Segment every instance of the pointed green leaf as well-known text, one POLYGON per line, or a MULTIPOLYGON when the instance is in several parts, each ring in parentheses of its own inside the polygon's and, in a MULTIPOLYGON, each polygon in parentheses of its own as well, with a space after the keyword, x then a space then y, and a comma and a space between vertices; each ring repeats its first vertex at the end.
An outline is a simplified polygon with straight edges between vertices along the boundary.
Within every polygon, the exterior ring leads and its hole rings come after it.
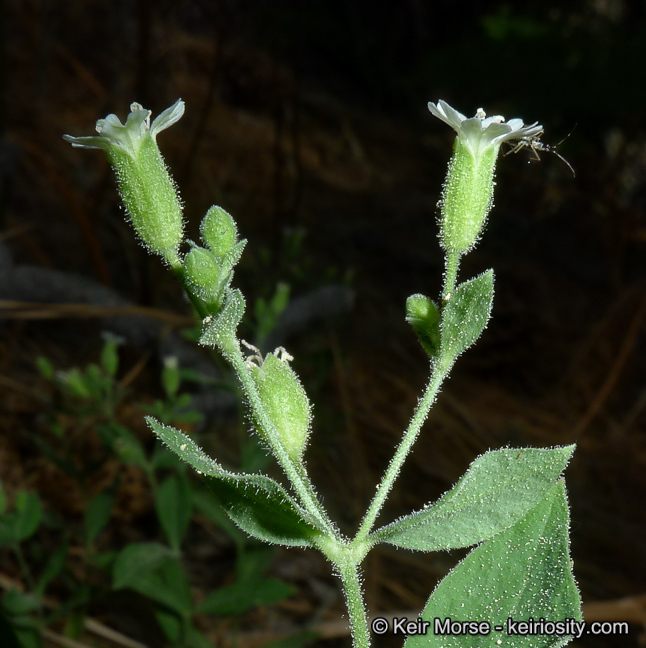
POLYGON ((295 591, 289 585, 275 578, 258 577, 251 579, 240 580, 214 591, 201 603, 196 607, 196 613, 203 614, 214 614, 225 616, 241 614, 259 605, 269 605, 280 601, 292 595, 295 591))
POLYGON ((98 493, 91 502, 85 514, 86 540, 88 545, 92 545, 98 536, 105 527, 109 521, 114 503, 115 498, 113 493, 104 491, 98 493))
POLYGON ((220 346, 223 338, 230 338, 234 335, 235 331, 243 316, 245 307, 245 303, 244 298, 240 290, 236 289, 230 291, 226 296, 222 310, 216 316, 208 316, 203 322, 203 328, 199 343, 206 346, 220 346))
POLYGON ((426 635, 409 636, 404 648, 461 648, 509 646, 516 648, 558 648, 566 644, 572 637, 538 633, 522 636, 508 634, 508 618, 515 622, 526 622, 530 619, 561 623, 571 620, 581 621, 580 597, 572 573, 572 565, 569 554, 569 515, 564 483, 560 482, 554 485, 546 497, 520 522, 476 548, 436 587, 420 617, 431 624, 426 635), (442 623, 449 618, 454 622, 488 622, 492 628, 490 634, 439 634, 435 619, 442 623))
POLYGON ((214 646, 213 642, 193 625, 188 625, 186 628, 186 634, 184 640, 184 645, 188 648, 213 648, 214 646))
POLYGON ((208 518, 223 530, 240 548, 247 541, 247 537, 231 520, 221 506, 218 499, 208 488, 204 488, 202 484, 198 484, 192 490, 192 505, 195 510, 208 518))
POLYGON ((446 359, 452 361, 477 341, 488 322, 491 312, 493 300, 493 270, 489 270, 475 278, 459 285, 442 310, 441 333, 441 354, 446 359))
POLYGON ((192 601, 189 583, 185 572, 180 562, 167 547, 154 543, 141 543, 129 545, 119 553, 113 568, 113 586, 115 590, 125 588, 131 589, 182 615, 190 614, 192 609, 192 601))
POLYGON ((214 460, 207 456, 192 439, 175 428, 161 424, 148 416, 146 420, 155 433, 165 444, 199 473, 213 478, 209 485, 230 517, 242 530, 255 537, 266 542, 294 546, 311 546, 312 540, 322 532, 315 520, 292 499, 280 484, 265 476, 252 474, 238 474, 227 471, 214 460))
POLYGON ((68 542, 65 541, 49 556, 45 568, 35 589, 35 593, 39 598, 44 594, 48 584, 62 572, 66 565, 68 552, 68 542))
POLYGON ((176 612, 164 607, 158 606, 155 612, 155 616, 162 630, 165 635, 173 645, 179 644, 181 638, 182 628, 182 619, 176 612))
POLYGON ((16 542, 21 542, 30 538, 36 531, 40 524, 42 516, 42 510, 39 497, 37 493, 32 491, 28 492, 24 491, 19 491, 16 497, 15 508, 15 520, 14 533, 16 542))
POLYGON ((244 239, 236 244, 221 257, 220 262, 223 276, 232 272, 232 271, 239 261, 246 246, 248 240, 244 239))
POLYGON ((434 504, 401 519, 376 531, 371 538, 377 542, 385 542, 399 547, 424 551, 431 551, 469 546, 487 539, 516 523, 543 499, 567 465, 575 445, 547 449, 504 449, 487 452, 476 459, 454 487, 434 504))
POLYGON ((192 510, 192 502, 190 488, 185 477, 181 475, 172 475, 162 483, 156 495, 155 506, 159 520, 165 536, 172 548, 178 551, 189 524, 192 510))

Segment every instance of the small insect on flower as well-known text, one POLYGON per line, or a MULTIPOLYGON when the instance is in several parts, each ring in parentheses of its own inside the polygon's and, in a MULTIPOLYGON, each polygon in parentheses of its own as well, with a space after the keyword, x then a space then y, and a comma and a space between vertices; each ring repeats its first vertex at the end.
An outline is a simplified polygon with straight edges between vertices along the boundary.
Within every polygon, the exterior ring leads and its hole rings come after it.
POLYGON ((533 155, 533 159, 540 160, 539 151, 552 153, 565 163, 571 171, 574 178, 575 172, 571 164, 560 154, 556 150, 569 135, 569 134, 557 144, 553 146, 545 143, 540 139, 545 132, 541 129, 538 133, 520 138, 509 150, 504 153, 504 156, 514 153, 516 153, 525 148, 530 149, 533 155))

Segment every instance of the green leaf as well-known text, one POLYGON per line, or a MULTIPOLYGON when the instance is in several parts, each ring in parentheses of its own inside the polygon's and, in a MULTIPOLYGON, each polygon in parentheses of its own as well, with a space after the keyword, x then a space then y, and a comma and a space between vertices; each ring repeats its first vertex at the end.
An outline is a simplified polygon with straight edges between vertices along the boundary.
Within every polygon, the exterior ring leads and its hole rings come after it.
POLYGON ((161 378, 163 387, 166 394, 167 398, 172 399, 176 396, 180 386, 181 380, 177 357, 169 357, 164 359, 164 366, 162 370, 161 378))
POLYGON ((68 542, 66 541, 59 546, 49 558, 35 590, 35 594, 40 597, 44 594, 48 584, 62 572, 66 565, 68 550, 68 542))
POLYGON ((145 451, 139 440, 133 432, 124 426, 116 424, 109 424, 102 427, 102 433, 104 433, 107 441, 113 451, 119 460, 125 463, 132 464, 144 470, 148 470, 149 464, 145 451))
POLYGON ((38 356, 36 362, 37 368, 42 376, 46 379, 50 381, 54 378, 55 371, 54 367, 48 359, 42 356, 38 356))
POLYGON ((41 605, 40 598, 30 593, 25 593, 21 592, 16 589, 11 589, 5 593, 2 599, 2 608, 10 617, 20 616, 24 616, 39 609, 41 605))
POLYGON ((286 308, 289 302, 290 288, 289 284, 280 281, 276 286, 274 294, 270 300, 259 298, 255 303, 256 333, 257 343, 260 345, 275 328, 280 317, 286 308))
POLYGON ((158 607, 155 611, 155 616, 163 632, 172 644, 178 644, 180 640, 182 631, 182 619, 174 612, 163 607, 158 607))
POLYGON ((40 524, 42 516, 42 511, 39 498, 36 492, 31 492, 19 491, 16 497, 15 508, 15 524, 13 529, 16 542, 21 542, 31 537, 36 531, 40 524))
POLYGON ((155 543, 130 544, 120 552, 114 564, 113 571, 113 589, 129 588, 182 615, 190 614, 192 610, 192 601, 189 583, 185 572, 180 562, 172 553, 170 549, 155 543))
POLYGON ((272 457, 261 443, 257 435, 246 437, 241 442, 241 447, 240 466, 243 471, 253 473, 267 467, 272 462, 272 457))
POLYGON ((114 494, 107 492, 99 492, 94 498, 88 507, 85 515, 86 541, 88 545, 92 545, 98 536, 105 527, 109 521, 114 503, 114 494))
POLYGON ((558 482, 542 501, 520 522, 476 548, 436 587, 421 615, 422 620, 430 622, 428 634, 411 636, 406 641, 405 648, 462 648, 508 646, 516 648, 557 648, 566 644, 570 637, 535 634, 524 636, 510 636, 507 632, 508 618, 514 622, 544 619, 551 622, 563 622, 568 619, 581 620, 580 597, 571 571, 572 565, 569 555, 569 513, 563 480, 558 482), (486 636, 435 634, 434 618, 444 622, 448 617, 453 621, 481 621, 491 623, 491 634, 486 636))
POLYGON ((90 555, 89 557, 92 563, 102 570, 109 571, 111 570, 118 555, 118 551, 107 551, 103 552, 97 552, 90 555))
POLYGON ((493 298, 493 283, 494 279, 493 270, 489 270, 475 278, 459 285, 442 310, 441 333, 441 356, 451 362, 472 345, 479 338, 487 323, 491 313, 493 298))
POLYGON ((150 466, 155 469, 165 468, 178 469, 179 467, 184 465, 180 458, 173 452, 159 443, 156 443, 150 459, 150 466))
POLYGON ((196 613, 203 614, 216 614, 222 616, 228 616, 241 614, 257 606, 274 604, 292 595, 294 591, 292 587, 277 579, 257 577, 255 578, 238 580, 232 584, 211 592, 204 601, 197 606, 196 613))
POLYGON ((184 640, 184 645, 188 648, 214 648, 214 645, 208 637, 192 625, 188 625, 186 628, 186 634, 184 640))
POLYGON ((565 468, 574 450, 574 445, 549 449, 504 449, 487 452, 476 459, 454 487, 446 493, 434 504, 401 519, 376 531, 372 536, 374 540, 413 550, 430 551, 464 547, 483 541, 516 523, 541 501, 565 468))
POLYGON ((275 554, 274 547, 263 545, 248 548, 239 554, 236 564, 236 575, 239 580, 250 580, 259 578, 268 567, 275 554))
POLYGON ((154 432, 165 444, 200 473, 213 478, 209 485, 230 517, 239 527, 250 535, 266 542, 294 546, 311 546, 313 538, 319 536, 322 532, 315 520, 292 499, 281 485, 266 476, 251 474, 238 474, 227 471, 205 454, 190 437, 170 426, 163 425, 148 416, 147 422, 154 432))
POLYGON ((192 505, 190 488, 185 477, 181 475, 174 475, 167 478, 162 484, 156 494, 155 506, 160 523, 167 540, 173 549, 179 551, 191 517, 192 505))
POLYGON ((210 346, 220 346, 222 338, 232 338, 244 314, 245 304, 244 298, 240 290, 236 289, 230 291, 226 296, 222 310, 215 316, 208 316, 203 322, 203 330, 199 341, 201 345, 210 346))
POLYGON ((247 537, 231 520, 227 515, 216 496, 202 485, 198 485, 192 489, 192 504, 195 510, 204 515, 229 535, 240 548, 245 544, 247 537))
POLYGON ((7 498, 6 493, 3 486, 1 482, 0 483, 0 516, 4 515, 7 509, 7 498))
MULTIPOLYGON (((221 282, 222 284, 222 279, 226 274, 230 275, 234 267, 237 265, 246 246, 248 240, 244 239, 234 245, 224 256, 220 258, 220 266, 222 273, 221 282)), ((223 284, 226 287, 230 281, 230 276, 229 281, 223 284)))
POLYGON ((101 366, 108 376, 114 377, 117 373, 119 364, 118 347, 123 344, 124 339, 109 332, 104 332, 103 335, 105 341, 101 353, 101 366))
POLYGON ((36 620, 29 617, 23 617, 13 621, 13 628, 21 648, 42 648, 42 631, 36 620))

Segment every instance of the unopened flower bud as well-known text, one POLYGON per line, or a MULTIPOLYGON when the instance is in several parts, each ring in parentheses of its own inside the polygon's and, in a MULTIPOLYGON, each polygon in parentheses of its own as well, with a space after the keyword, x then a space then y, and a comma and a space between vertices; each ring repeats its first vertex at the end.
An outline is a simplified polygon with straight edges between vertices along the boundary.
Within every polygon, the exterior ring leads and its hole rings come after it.
POLYGON ((408 298, 406 304, 406 319, 412 326, 416 333, 421 344, 431 358, 436 356, 440 348, 440 327, 439 329, 440 318, 438 309, 435 303, 429 298, 421 294, 415 294, 408 298))
MULTIPOLYGON (((306 444, 310 429, 311 411, 309 400, 300 381, 285 359, 280 359, 273 353, 269 353, 260 366, 253 366, 251 372, 263 405, 278 434, 278 440, 291 459, 296 462, 301 461, 306 444)), ((265 432, 261 428, 260 432, 265 437, 265 432)))
POLYGON ((190 251, 184 259, 184 267, 189 284, 196 295, 206 303, 213 303, 217 298, 219 288, 220 270, 215 256, 209 251, 201 247, 195 246, 190 251))
POLYGON ((209 209, 202 222, 200 228, 203 240, 217 258, 222 258, 233 248, 236 243, 238 234, 236 224, 234 220, 228 212, 218 206, 214 206, 209 209))

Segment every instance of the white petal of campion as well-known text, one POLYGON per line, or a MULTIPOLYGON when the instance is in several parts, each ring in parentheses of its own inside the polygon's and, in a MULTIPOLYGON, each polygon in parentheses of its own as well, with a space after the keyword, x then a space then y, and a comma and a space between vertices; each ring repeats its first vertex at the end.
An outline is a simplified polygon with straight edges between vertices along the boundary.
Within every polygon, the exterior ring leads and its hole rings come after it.
POLYGON ((179 98, 173 105, 162 112, 152 123, 151 132, 153 136, 169 127, 178 121, 183 116, 185 108, 184 102, 179 98))
POLYGON ((105 150, 110 146, 110 142, 101 136, 88 136, 76 137, 68 135, 63 135, 63 139, 71 144, 74 148, 100 149, 105 150))

